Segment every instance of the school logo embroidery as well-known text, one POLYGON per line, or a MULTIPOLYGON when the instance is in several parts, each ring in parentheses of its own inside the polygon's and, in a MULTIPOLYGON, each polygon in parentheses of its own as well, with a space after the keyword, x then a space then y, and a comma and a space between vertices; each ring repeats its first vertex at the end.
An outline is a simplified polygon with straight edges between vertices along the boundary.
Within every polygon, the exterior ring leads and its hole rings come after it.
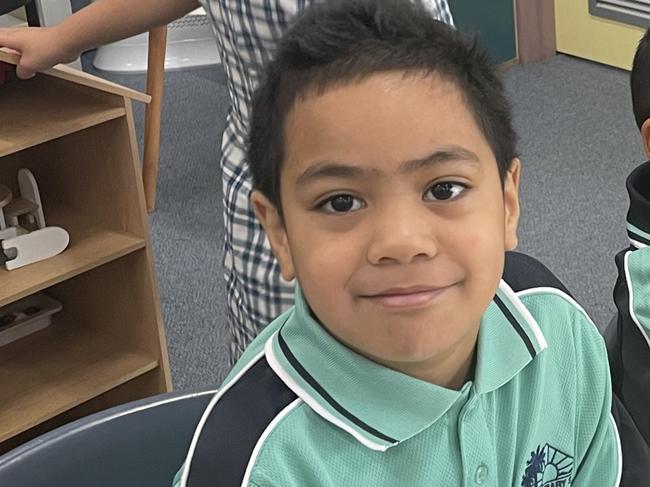
POLYGON ((527 462, 525 472, 522 478, 521 487, 568 487, 572 481, 574 458, 547 443, 543 446, 538 446, 536 450, 531 452, 531 457, 527 462))

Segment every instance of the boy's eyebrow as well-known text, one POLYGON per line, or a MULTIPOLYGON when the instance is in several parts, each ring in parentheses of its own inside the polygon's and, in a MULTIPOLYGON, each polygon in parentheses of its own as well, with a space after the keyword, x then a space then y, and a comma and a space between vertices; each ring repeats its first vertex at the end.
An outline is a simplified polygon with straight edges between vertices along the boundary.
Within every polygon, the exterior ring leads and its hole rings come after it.
MULTIPOLYGON (((301 184, 310 183, 322 178, 377 178, 382 176, 383 172, 375 168, 370 168, 327 160, 315 163, 308 168, 297 178, 296 183, 301 184)), ((480 162, 479 158, 474 152, 459 146, 446 146, 436 150, 431 154, 423 158, 406 161, 401 164, 399 170, 400 173, 409 173, 445 162, 454 161, 474 165, 480 162)))

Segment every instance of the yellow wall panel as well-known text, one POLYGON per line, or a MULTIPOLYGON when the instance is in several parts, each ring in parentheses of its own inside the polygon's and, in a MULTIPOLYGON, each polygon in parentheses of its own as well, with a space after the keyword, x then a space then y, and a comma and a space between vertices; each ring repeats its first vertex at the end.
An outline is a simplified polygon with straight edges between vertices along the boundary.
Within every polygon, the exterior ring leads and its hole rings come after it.
POLYGON ((590 15, 588 9, 588 0, 555 0, 556 29, 557 51, 624 69, 631 69, 633 57, 639 40, 645 31, 644 29, 590 15))

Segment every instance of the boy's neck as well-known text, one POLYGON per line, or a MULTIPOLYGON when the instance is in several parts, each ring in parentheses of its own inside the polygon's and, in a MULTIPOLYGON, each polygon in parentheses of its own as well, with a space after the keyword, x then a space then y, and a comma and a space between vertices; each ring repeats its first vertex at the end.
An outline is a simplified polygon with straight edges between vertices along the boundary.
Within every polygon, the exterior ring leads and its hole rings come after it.
POLYGON ((405 374, 441 387, 453 390, 460 390, 466 382, 473 379, 475 374, 476 358, 477 333, 471 338, 443 356, 439 356, 425 361, 417 362, 390 362, 378 360, 381 364, 405 374))

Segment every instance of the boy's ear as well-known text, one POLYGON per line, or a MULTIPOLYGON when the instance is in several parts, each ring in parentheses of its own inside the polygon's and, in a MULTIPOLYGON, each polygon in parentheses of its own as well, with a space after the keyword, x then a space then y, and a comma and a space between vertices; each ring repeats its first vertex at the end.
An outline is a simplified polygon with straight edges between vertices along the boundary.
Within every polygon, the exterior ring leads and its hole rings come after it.
POLYGON ((514 250, 518 244, 517 231, 520 214, 519 193, 519 187, 521 164, 519 158, 514 158, 507 172, 504 181, 504 207, 505 217, 504 221, 505 225, 505 240, 504 238, 505 249, 508 251, 514 250))
POLYGON ((282 218, 277 208, 264 194, 255 189, 250 196, 253 209, 258 219, 261 223, 269 240, 272 250, 280 265, 282 276, 285 280, 289 281, 295 278, 295 272, 286 229, 282 218))
POLYGON ((646 155, 650 160, 650 119, 646 119, 643 124, 641 128, 641 133, 644 150, 646 155))

